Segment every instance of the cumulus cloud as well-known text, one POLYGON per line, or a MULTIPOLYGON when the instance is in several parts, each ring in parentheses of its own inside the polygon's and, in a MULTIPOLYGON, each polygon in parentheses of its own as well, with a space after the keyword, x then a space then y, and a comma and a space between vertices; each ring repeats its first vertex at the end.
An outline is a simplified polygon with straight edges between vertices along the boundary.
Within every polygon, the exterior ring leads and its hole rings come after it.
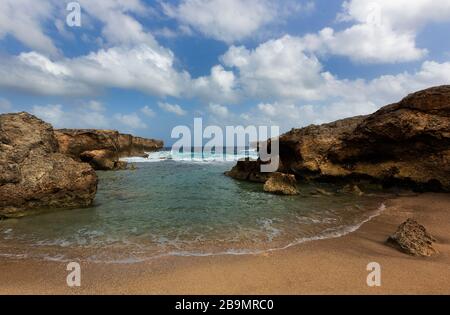
POLYGON ((151 118, 155 117, 156 114, 153 109, 152 109, 148 106, 147 105, 140 109, 141 113, 142 113, 146 116, 151 118))
POLYGON ((164 11, 169 16, 177 19, 182 23, 192 27, 207 36, 227 42, 231 42, 245 38, 256 32, 259 28, 273 20, 274 18, 271 2, 266 0, 183 0, 178 6, 174 6, 167 4, 163 4, 164 11))
POLYGON ((237 47, 233 46, 223 55, 221 59, 226 66, 236 68, 239 74, 239 84, 246 95, 265 99, 275 97, 314 100, 322 97, 317 88, 323 80, 321 73, 322 66, 318 59, 313 55, 306 54, 304 45, 301 39, 287 35, 275 40, 270 40, 260 45, 252 51, 242 46, 237 47))
POLYGON ((225 118, 229 116, 229 111, 227 107, 219 104, 210 103, 208 106, 208 111, 216 117, 221 118, 225 118))
POLYGON ((162 3, 163 10, 167 16, 177 19, 184 27, 192 28, 206 36, 211 38, 229 43, 242 40, 253 35, 266 26, 278 22, 281 18, 302 10, 310 10, 314 7, 310 2, 302 4, 297 1, 286 0, 282 1, 258 0, 182 0, 176 5, 162 3))
POLYGON ((133 130, 139 129, 143 129, 147 128, 147 126, 141 119, 138 115, 137 113, 131 113, 129 114, 116 114, 114 115, 114 119, 122 125, 133 130))
POLYGON ((408 94, 432 86, 444 84, 450 84, 450 62, 440 63, 427 61, 423 63, 420 69, 415 72, 407 72, 396 75, 384 75, 369 81, 363 80, 340 80, 330 75, 326 76, 325 84, 317 87, 326 96, 323 100, 312 102, 303 101, 291 102, 283 100, 270 103, 261 103, 239 117, 248 123, 264 125, 271 124, 280 126, 285 131, 293 127, 305 126, 312 123, 317 124, 324 123, 347 117, 370 114, 385 105, 398 101, 408 94))
POLYGON ((112 117, 108 116, 102 104, 96 101, 90 101, 76 106, 64 106, 60 104, 36 105, 31 108, 31 113, 45 121, 50 123, 56 128, 83 128, 106 129, 118 129, 124 131, 133 131, 139 129, 145 129, 147 126, 136 113, 123 114, 119 113, 116 114, 112 117))
POLYGON ((187 112, 180 106, 176 104, 171 104, 164 102, 158 102, 158 106, 165 111, 171 113, 175 114, 179 116, 183 116, 187 114, 187 112))
POLYGON ((212 67, 211 72, 209 76, 203 76, 195 79, 190 82, 190 87, 185 94, 192 97, 198 97, 208 101, 225 102, 223 101, 232 102, 238 100, 238 94, 236 90, 236 78, 234 72, 230 70, 225 70, 222 65, 217 65, 212 67))
POLYGON ((162 96, 179 96, 185 83, 189 80, 189 75, 184 72, 179 72, 173 68, 174 58, 172 51, 157 47, 142 44, 131 48, 122 46, 102 49, 97 52, 71 59, 67 58, 56 61, 52 61, 47 57, 36 52, 22 53, 18 56, 4 58, 0 65, 0 86, 19 89, 46 95, 86 95, 98 93, 98 89, 109 88, 135 89, 150 94, 162 96))
POLYGON ((348 57, 355 62, 366 63, 387 63, 406 62, 420 59, 426 55, 428 50, 417 48, 415 41, 416 34, 410 31, 400 32, 394 31, 390 26, 383 24, 380 25, 368 23, 363 24, 357 24, 342 31, 336 32, 331 28, 325 28, 317 34, 307 35, 304 39, 308 50, 324 54, 338 55, 348 57))
POLYGON ((56 128, 107 128, 111 127, 109 119, 99 110, 91 107, 89 103, 77 107, 67 108, 60 104, 36 105, 31 108, 31 113, 45 121, 51 123, 56 128))
POLYGON ((55 10, 54 1, 16 0, 2 0, 0 3, 0 40, 7 35, 11 35, 28 47, 52 55, 58 55, 58 50, 51 38, 45 34, 44 23, 54 17, 55 10))
POLYGON ((148 17, 154 14, 152 9, 144 4, 141 0, 98 0, 94 1, 88 0, 79 0, 82 9, 92 17, 103 23, 102 32, 102 38, 112 45, 129 45, 142 44, 155 45, 156 43, 151 33, 145 31, 143 26, 133 15, 144 17, 148 17))
POLYGON ((331 28, 325 28, 317 34, 310 34, 305 37, 305 41, 311 50, 326 53, 345 56, 356 62, 377 63, 389 63, 413 61, 422 58, 427 54, 427 50, 417 47, 416 40, 417 35, 421 28, 428 23, 444 21, 450 19, 450 2, 437 0, 420 0, 416 1, 400 0, 396 1, 384 0, 352 0, 344 2, 342 11, 338 17, 339 21, 355 23, 341 31, 336 31, 331 28))

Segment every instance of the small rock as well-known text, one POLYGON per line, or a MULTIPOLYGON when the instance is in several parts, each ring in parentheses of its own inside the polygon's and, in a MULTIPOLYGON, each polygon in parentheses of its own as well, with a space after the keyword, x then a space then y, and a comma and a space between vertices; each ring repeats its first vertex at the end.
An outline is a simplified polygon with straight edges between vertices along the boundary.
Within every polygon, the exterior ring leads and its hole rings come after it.
POLYGON ((413 256, 417 256, 428 257, 438 252, 433 246, 433 242, 437 241, 426 231, 425 227, 421 225, 416 221, 412 219, 408 219, 408 220, 401 224, 395 233, 388 238, 386 242, 389 245, 403 252, 413 256))
POLYGON ((279 173, 278 172, 270 175, 268 179, 264 185, 264 191, 276 194, 289 195, 295 195, 300 194, 296 186, 296 180, 294 175, 279 173))
MULTIPOLYGON (((120 161, 116 161, 114 165, 114 169, 112 170, 127 170, 128 163, 125 161, 118 160, 120 161)), ((137 168, 132 168, 132 170, 136 169, 137 168)))
POLYGON ((353 185, 349 184, 345 186, 344 187, 341 191, 341 192, 346 193, 351 193, 355 195, 360 196, 364 195, 364 194, 358 186, 354 184, 353 185))

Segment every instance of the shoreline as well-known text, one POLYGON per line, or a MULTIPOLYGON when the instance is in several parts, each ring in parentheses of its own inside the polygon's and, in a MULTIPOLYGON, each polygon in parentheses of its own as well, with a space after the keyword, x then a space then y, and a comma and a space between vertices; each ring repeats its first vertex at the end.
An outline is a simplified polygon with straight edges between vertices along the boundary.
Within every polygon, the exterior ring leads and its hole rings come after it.
POLYGON ((450 212, 450 194, 427 193, 413 197, 399 197, 385 201, 386 209, 355 231, 341 237, 305 242, 285 249, 257 254, 240 255, 188 256, 170 256, 140 263, 118 264, 81 263, 82 275, 82 284, 80 288, 69 288, 66 284, 66 263, 28 259, 14 260, 0 257, 0 294, 433 294, 450 294, 450 212), (384 244, 385 239, 407 218, 416 218, 438 241, 435 245, 440 253, 430 258, 419 258, 406 255, 384 244), (378 262, 381 266, 381 287, 371 288, 366 285, 367 265, 371 262, 378 262))

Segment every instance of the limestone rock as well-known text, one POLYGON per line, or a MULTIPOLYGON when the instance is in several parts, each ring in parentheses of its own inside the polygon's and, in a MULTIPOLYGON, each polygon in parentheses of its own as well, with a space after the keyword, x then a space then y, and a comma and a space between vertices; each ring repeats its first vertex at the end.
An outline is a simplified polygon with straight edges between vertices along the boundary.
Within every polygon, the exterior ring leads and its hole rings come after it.
POLYGON ((130 157, 132 156, 149 157, 145 152, 157 151, 163 147, 163 142, 158 140, 141 138, 126 134, 121 134, 117 131, 113 130, 77 129, 61 129, 56 131, 56 136, 62 153, 69 155, 76 159, 88 162, 97 170, 114 170, 126 168, 123 161, 118 160, 122 157, 130 157))
POLYGON ((300 194, 296 186, 296 180, 294 175, 280 173, 272 173, 267 180, 264 185, 264 191, 276 194, 289 195, 295 195, 300 194))
POLYGON ((261 173, 261 164, 260 160, 252 160, 247 158, 243 160, 239 160, 236 165, 229 171, 224 174, 228 176, 238 180, 247 180, 253 182, 265 183, 269 175, 268 173, 261 173))
POLYGON ((391 246, 400 250, 401 251, 410 255, 427 257, 437 253, 436 249, 433 246, 433 244, 436 240, 426 231, 425 227, 421 225, 416 221, 412 219, 408 219, 408 220, 401 224, 396 232, 388 238, 386 242, 391 246))
MULTIPOLYGON (((341 180, 350 181, 361 179, 379 183, 386 187, 395 186, 402 186, 421 191, 450 191, 450 85, 429 88, 412 94, 397 103, 383 107, 372 115, 353 117, 322 125, 313 125, 299 129, 294 129, 279 138, 280 163, 279 172, 287 173, 311 180, 341 180)), ((249 177, 238 168, 239 177, 249 177)))
POLYGON ((27 113, 23 112, 16 114, 0 114, 0 217, 11 217, 27 215, 37 209, 77 207, 82 207, 92 205, 97 189, 97 177, 90 164, 78 162, 71 158, 58 152, 58 142, 55 137, 52 126, 27 113))

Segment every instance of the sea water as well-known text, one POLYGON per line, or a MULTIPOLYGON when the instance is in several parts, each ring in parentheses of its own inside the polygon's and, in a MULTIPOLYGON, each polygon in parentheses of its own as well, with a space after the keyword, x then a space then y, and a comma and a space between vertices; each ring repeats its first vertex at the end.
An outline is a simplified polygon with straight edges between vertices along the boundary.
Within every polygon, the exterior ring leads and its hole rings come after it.
MULTIPOLYGON (((318 184, 299 184, 300 196, 281 196, 264 193, 262 184, 237 181, 224 175, 236 162, 226 161, 216 155, 186 154, 162 151, 152 153, 146 158, 128 158, 129 162, 135 163, 137 169, 113 172, 98 172, 99 180, 98 192, 93 207, 47 212, 24 218, 0 221, 0 256, 15 258, 33 258, 65 261, 84 260, 95 262, 130 263, 166 256, 181 256, 234 255, 255 254, 282 249, 307 241, 341 236, 354 230, 382 210, 382 195, 375 193, 360 197, 351 194, 339 193, 329 196, 314 194, 318 184)), ((250 154, 256 158, 255 151, 235 153, 236 160, 250 154)), ((321 183, 320 188, 333 192, 337 191, 338 187, 321 183)))

